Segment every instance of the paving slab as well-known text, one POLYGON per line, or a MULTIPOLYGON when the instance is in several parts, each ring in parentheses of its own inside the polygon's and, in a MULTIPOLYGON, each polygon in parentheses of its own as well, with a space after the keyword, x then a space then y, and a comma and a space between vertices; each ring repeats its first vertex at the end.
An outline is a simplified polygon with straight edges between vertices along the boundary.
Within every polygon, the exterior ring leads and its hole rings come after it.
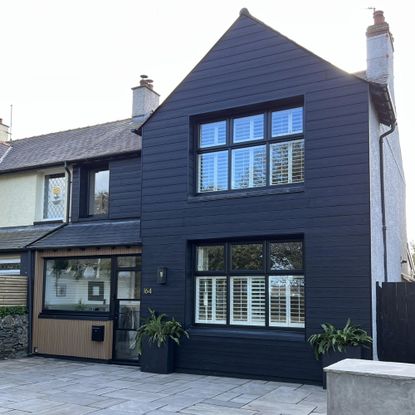
POLYGON ((86 414, 97 415, 170 415, 174 414, 219 415, 327 415, 326 394, 321 387, 291 383, 177 373, 162 375, 141 372, 138 367, 120 365, 79 362, 53 358, 34 357, 23 359, 0 361, 0 415, 82 415, 86 414))

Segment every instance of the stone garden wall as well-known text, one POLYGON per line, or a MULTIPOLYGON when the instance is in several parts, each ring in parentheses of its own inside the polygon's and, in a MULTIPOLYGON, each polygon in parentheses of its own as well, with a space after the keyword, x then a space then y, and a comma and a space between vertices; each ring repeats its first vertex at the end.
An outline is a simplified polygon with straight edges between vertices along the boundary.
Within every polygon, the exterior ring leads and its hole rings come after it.
POLYGON ((0 317, 0 359, 9 358, 22 357, 27 355, 28 339, 28 317, 26 313, 25 315, 7 315, 3 317, 0 317))

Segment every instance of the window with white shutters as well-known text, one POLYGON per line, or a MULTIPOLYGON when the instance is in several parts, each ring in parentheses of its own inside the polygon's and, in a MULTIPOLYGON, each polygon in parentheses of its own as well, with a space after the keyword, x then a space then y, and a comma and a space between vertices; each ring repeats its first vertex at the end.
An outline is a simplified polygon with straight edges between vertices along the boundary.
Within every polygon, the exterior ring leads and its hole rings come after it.
POLYGON ((303 328, 305 323, 303 253, 302 241, 296 240, 265 240, 263 241, 239 241, 197 245, 195 255, 195 322, 203 324, 214 324, 231 325, 303 328))
POLYGON ((303 276, 269 276, 269 322, 270 326, 304 327, 304 319, 305 315, 304 308, 304 280, 303 276))
POLYGON ((228 155, 227 151, 207 153, 199 155, 199 193, 207 192, 227 190, 228 186, 228 155))
POLYGON ((246 148, 236 149, 232 151, 232 189, 237 189, 257 187, 262 187, 266 185, 266 150, 265 146, 255 146, 246 148))
POLYGON ((259 140, 264 138, 264 114, 257 115, 239 118, 233 120, 233 142, 238 143, 255 140, 259 140))
POLYGON ((232 117, 199 124, 197 130, 197 168, 196 193, 201 193, 261 188, 272 186, 296 184, 304 182, 304 154, 303 107, 290 108, 263 112, 259 114, 232 117))
POLYGON ((198 277, 196 281, 196 323, 226 324, 227 291, 226 282, 226 277, 198 277))
POLYGON ((270 151, 271 152, 270 159, 270 182, 272 185, 296 183, 304 182, 304 140, 296 140, 292 141, 272 144, 270 151))
POLYGON ((265 326, 265 277, 231 277, 231 324, 239 325, 254 325, 265 326))
POLYGON ((276 137, 293 134, 301 134, 303 131, 303 108, 299 107, 280 111, 273 112, 271 119, 271 133, 272 137, 276 137))

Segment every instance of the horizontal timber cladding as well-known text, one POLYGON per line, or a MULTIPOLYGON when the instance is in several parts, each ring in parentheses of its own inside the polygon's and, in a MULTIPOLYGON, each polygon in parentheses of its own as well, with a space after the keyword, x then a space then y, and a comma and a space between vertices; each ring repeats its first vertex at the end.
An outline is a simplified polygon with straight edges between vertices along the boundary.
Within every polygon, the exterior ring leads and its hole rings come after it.
MULTIPOLYGON (((130 157, 132 156, 121 159, 111 160, 108 163, 110 173, 109 196, 109 219, 138 218, 141 214, 141 161, 140 157, 130 157)), ((73 168, 72 221, 78 221, 82 214, 82 210, 85 210, 85 202, 87 195, 87 181, 86 174, 82 173, 83 169, 87 169, 95 164, 81 166, 77 166, 73 168)))
POLYGON ((191 328, 194 321, 194 289, 191 258, 191 242, 236 238, 260 238, 285 235, 301 235, 304 239, 305 273, 305 329, 289 341, 280 338, 278 329, 268 330, 277 335, 270 337, 264 330, 234 329, 233 335, 214 335, 200 327, 179 348, 176 365, 179 370, 213 372, 262 377, 318 381, 320 377, 318 365, 306 340, 325 321, 342 327, 348 318, 371 332, 370 267, 369 156, 368 133, 368 87, 365 82, 334 67, 276 32, 243 14, 143 127, 142 203, 143 287, 152 288, 151 295, 145 295, 142 301, 143 311, 150 307, 175 317, 191 328), (244 109, 261 112, 265 103, 272 103, 272 109, 296 97, 304 102, 305 181, 301 188, 286 189, 285 193, 259 191, 197 196, 195 192, 194 149, 197 117, 213 113, 224 119, 244 109), (167 267, 167 285, 156 285, 155 274, 158 266, 167 267), (247 330, 255 335, 244 336, 247 330))
POLYGON ((0 306, 26 306, 27 302, 27 276, 0 276, 0 306))
POLYGON ((41 251, 36 253, 35 264, 34 296, 33 313, 33 352, 43 354, 106 360, 112 359, 113 321, 100 321, 88 320, 79 320, 44 318, 39 318, 39 314, 42 312, 43 290, 43 282, 44 258, 57 257, 72 257, 110 255, 118 255, 135 254, 141 252, 141 248, 90 248, 86 249, 73 249, 41 251), (92 325, 101 325, 105 326, 105 340, 102 342, 95 342, 91 341, 91 329, 92 325))

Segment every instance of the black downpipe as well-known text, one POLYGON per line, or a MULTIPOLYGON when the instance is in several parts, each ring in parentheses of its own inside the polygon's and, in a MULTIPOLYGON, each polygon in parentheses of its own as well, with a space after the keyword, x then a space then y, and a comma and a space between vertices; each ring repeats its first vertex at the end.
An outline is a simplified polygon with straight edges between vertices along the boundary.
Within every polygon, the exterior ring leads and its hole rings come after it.
POLYGON ((384 263, 384 276, 385 282, 388 282, 388 276, 387 253, 387 233, 386 218, 385 195, 385 191, 384 168, 384 151, 383 149, 384 145, 384 141, 387 136, 393 133, 396 127, 396 122, 392 124, 390 129, 379 137, 379 145, 380 167, 381 202, 382 218, 382 230, 384 253, 383 261, 384 263))
POLYGON ((68 223, 69 223, 70 215, 71 195, 72 183, 72 175, 67 165, 67 163, 65 160, 64 164, 64 168, 66 172, 68 175, 67 197, 66 204, 67 204, 66 209, 66 215, 65 222, 68 223))
POLYGON ((33 290, 34 268, 34 261, 31 259, 34 253, 30 250, 28 250, 28 291, 27 298, 28 320, 28 355, 32 355, 32 340, 33 318, 33 290))

